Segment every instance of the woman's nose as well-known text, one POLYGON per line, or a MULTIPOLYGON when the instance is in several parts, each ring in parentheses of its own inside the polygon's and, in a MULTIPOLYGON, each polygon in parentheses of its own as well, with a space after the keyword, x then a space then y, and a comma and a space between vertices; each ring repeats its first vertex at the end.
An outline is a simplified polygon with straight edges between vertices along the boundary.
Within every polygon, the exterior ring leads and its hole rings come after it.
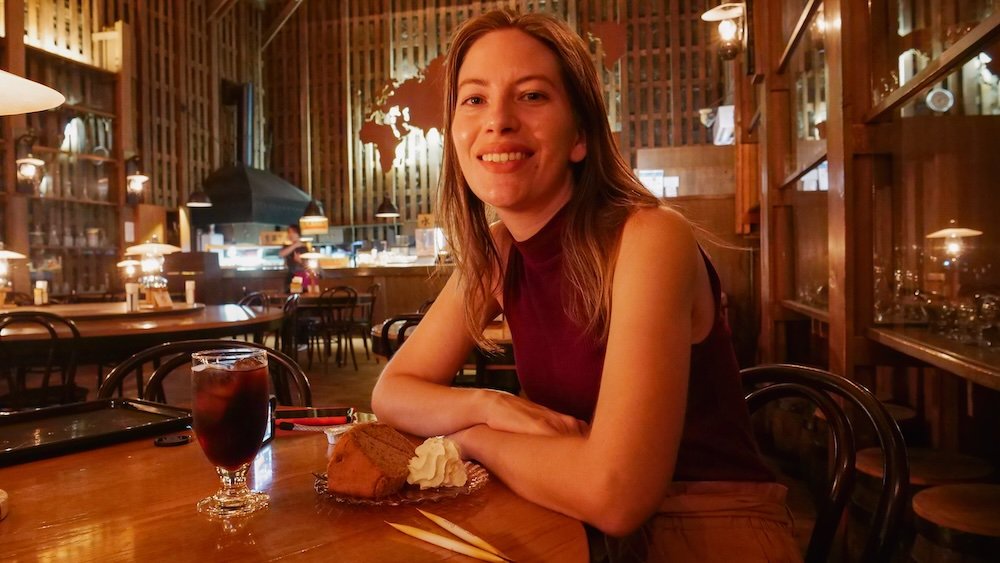
POLYGON ((515 130, 519 125, 518 119, 512 103, 505 101, 498 101, 491 105, 487 119, 486 126, 488 131, 499 133, 511 131, 515 130))

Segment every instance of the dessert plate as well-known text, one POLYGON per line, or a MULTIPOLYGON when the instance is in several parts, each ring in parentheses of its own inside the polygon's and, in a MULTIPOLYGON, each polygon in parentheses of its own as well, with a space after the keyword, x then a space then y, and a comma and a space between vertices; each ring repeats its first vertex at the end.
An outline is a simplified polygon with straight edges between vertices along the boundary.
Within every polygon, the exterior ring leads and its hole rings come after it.
POLYGON ((375 506, 394 506, 439 501, 473 493, 481 489, 489 481, 489 475, 485 468, 476 463, 469 461, 464 462, 468 478, 466 484, 460 487, 441 487, 422 490, 415 486, 407 484, 401 492, 376 499, 350 496, 331 492, 327 490, 327 475, 323 473, 314 473, 315 479, 314 488, 319 495, 342 503, 375 506))

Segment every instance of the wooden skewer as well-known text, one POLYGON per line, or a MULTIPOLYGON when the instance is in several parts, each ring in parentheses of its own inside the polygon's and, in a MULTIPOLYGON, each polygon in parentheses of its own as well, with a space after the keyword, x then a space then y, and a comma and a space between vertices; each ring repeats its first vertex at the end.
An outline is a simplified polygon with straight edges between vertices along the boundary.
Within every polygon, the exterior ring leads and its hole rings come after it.
POLYGON ((418 508, 417 510, 426 517, 449 532, 469 543, 493 554, 509 562, 515 561, 504 554, 498 549, 479 537, 475 535, 454 523, 440 516, 422 510, 418 508))
POLYGON ((386 522, 388 524, 399 531, 407 535, 446 549, 472 557, 476 559, 498 563, 505 563, 505 560, 489 552, 463 542, 448 538, 411 526, 386 522))

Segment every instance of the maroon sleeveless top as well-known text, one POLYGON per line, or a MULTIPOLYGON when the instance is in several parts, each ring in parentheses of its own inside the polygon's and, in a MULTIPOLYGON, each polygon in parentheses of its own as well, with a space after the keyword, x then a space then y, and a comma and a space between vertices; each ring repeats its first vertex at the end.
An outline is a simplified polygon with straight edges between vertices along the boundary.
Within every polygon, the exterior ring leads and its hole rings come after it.
MULTIPOLYGON (((562 235, 565 218, 565 207, 544 228, 526 241, 512 243, 503 291, 504 311, 511 332, 518 377, 523 390, 530 400, 559 412, 590 422, 596 405, 607 345, 595 341, 566 315, 562 301, 562 235)), ((713 266, 702 252, 708 270, 717 312, 711 332, 702 342, 692 346, 686 417, 673 479, 677 481, 773 481, 773 476, 760 459, 752 436, 748 411, 741 390, 738 365, 732 345, 730 329, 720 311, 721 285, 713 266)), ((625 372, 615 376, 628 377, 625 372)))

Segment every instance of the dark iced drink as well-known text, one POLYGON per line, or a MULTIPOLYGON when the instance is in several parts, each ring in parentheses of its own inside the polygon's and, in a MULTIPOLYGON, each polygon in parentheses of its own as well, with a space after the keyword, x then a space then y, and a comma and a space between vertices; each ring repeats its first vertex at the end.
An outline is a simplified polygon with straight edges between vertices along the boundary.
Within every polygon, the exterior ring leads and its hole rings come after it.
POLYGON ((243 357, 233 362, 205 363, 195 363, 192 367, 194 432, 207 458, 218 467, 233 470, 253 460, 260 446, 266 429, 268 412, 268 371, 265 356, 261 357, 243 357))

